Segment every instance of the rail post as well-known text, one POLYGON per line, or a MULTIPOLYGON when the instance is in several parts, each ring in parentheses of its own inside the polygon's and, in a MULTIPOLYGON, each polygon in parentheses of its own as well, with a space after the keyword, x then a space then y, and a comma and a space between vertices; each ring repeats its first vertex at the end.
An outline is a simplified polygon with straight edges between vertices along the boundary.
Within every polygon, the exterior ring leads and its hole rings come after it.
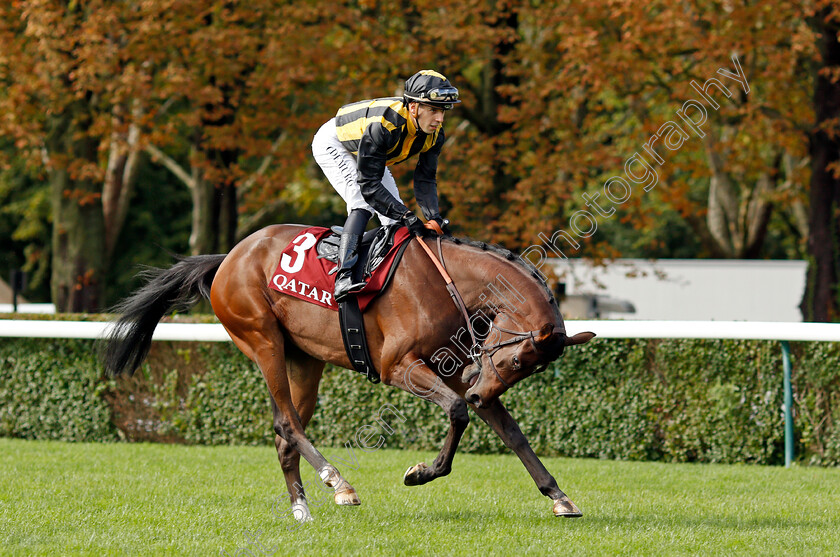
POLYGON ((785 466, 790 467, 794 457, 794 430, 792 414, 793 398, 792 394, 791 375, 790 349, 788 341, 781 341, 783 361, 784 381, 784 409, 785 431, 785 466))

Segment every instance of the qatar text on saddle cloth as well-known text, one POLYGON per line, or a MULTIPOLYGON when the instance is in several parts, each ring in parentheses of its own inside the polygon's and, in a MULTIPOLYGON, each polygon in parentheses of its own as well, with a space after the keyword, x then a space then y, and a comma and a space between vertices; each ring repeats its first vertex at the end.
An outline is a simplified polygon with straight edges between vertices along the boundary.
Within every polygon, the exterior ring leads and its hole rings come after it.
MULTIPOLYGON (((325 258, 319 258, 315 246, 332 231, 322 227, 311 227, 303 230, 291 241, 283 251, 278 265, 269 282, 270 288, 285 294, 337 311, 339 307, 333 298, 335 274, 328 274, 336 267, 334 263, 325 258)), ((357 295, 360 308, 363 311, 381 290, 401 244, 409 239, 410 235, 404 227, 395 232, 393 246, 383 261, 374 271, 367 284, 357 295)))

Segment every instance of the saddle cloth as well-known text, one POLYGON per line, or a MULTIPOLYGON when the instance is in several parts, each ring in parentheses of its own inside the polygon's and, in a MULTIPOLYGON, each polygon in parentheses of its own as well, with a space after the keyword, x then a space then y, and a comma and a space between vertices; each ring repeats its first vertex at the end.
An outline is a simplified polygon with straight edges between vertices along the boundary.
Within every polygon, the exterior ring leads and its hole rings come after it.
MULTIPOLYGON (((321 227, 310 227, 301 231, 284 249, 279 262, 269 282, 269 287, 279 292, 337 311, 338 305, 333 298, 339 236, 329 229, 321 227)), ((388 284, 410 236, 406 228, 400 225, 393 225, 366 232, 359 250, 359 261, 356 267, 358 274, 362 274, 367 284, 356 296, 362 312, 388 284)))

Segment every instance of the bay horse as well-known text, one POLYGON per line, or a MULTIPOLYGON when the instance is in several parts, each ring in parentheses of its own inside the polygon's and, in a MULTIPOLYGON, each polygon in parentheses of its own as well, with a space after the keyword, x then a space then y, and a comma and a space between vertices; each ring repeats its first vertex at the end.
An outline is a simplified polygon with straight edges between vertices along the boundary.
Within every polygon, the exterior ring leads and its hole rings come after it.
MULTIPOLYGON (((430 466, 419 462, 404 474, 405 485, 421 485, 450 473, 455 451, 469 421, 469 407, 517 454, 542 494, 552 499, 555 516, 580 517, 581 511, 558 486, 498 397, 510 387, 559 357, 565 346, 588 342, 595 334, 585 332, 567 338, 559 308, 546 284, 518 257, 499 248, 448 237, 437 241, 413 236, 387 288, 365 309, 364 322, 372 361, 383 382, 429 400, 443 409, 451 423, 439 454, 430 466), (452 302, 446 283, 419 243, 434 244, 460 294, 470 320, 452 302), (484 324, 468 357, 463 357, 466 321, 484 324), (506 295, 492 282, 497 279, 506 283, 506 295)), ((103 354, 105 369, 113 375, 135 371, 148 353, 154 330, 161 318, 175 308, 185 310, 204 296, 237 347, 260 368, 271 396, 276 448, 297 520, 312 521, 302 484, 299 466, 301 455, 318 473, 322 481, 332 489, 336 505, 359 505, 359 496, 337 469, 315 448, 303 431, 313 415, 325 361, 352 370, 340 333, 338 312, 268 288, 282 251, 306 226, 283 224, 267 227, 245 238, 227 254, 184 257, 168 269, 151 269, 145 272, 148 282, 114 308, 121 316, 108 331, 103 354)))

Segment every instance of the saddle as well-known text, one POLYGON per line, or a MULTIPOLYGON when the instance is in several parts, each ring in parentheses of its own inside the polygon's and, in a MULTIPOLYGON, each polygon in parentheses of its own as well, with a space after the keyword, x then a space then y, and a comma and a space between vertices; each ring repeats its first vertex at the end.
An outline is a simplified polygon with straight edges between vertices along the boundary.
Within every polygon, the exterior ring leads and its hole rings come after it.
MULTIPOLYGON (((393 246, 395 233, 403 225, 396 223, 364 232, 359 249, 359 264, 356 266, 364 269, 364 278, 368 279, 384 260, 393 246)), ((338 250, 343 227, 339 226, 331 226, 332 234, 325 237, 315 246, 319 259, 325 259, 338 265, 338 250)), ((334 274, 337 270, 338 266, 329 273, 334 274)), ((389 276, 385 283, 386 285, 391 280, 389 276)))

